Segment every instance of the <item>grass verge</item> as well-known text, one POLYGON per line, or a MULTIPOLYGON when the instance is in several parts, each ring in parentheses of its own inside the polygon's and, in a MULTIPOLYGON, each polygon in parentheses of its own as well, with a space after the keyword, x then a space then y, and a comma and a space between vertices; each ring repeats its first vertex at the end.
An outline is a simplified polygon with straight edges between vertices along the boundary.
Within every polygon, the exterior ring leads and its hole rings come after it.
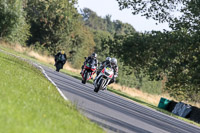
POLYGON ((14 57, 5 54, 0 52, 0 113, 0 132, 13 133, 62 133, 66 132, 73 133, 79 132, 84 133, 103 132, 103 130, 95 124, 91 122, 85 117, 78 112, 74 105, 72 105, 69 101, 65 101, 60 95, 57 90, 43 75, 39 70, 29 64, 14 57))

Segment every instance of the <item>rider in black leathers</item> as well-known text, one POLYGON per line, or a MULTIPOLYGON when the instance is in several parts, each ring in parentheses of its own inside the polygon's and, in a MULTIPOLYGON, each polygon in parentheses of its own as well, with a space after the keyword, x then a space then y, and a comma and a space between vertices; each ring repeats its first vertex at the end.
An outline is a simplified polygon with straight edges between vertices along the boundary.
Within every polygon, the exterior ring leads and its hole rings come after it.
POLYGON ((82 74, 84 66, 86 63, 92 61, 90 60, 95 60, 96 63, 95 64, 97 68, 98 66, 97 54, 96 53, 92 53, 91 56, 87 57, 85 61, 84 62, 84 63, 81 68, 82 68, 82 69, 80 73, 81 74, 82 74))
POLYGON ((67 57, 64 51, 62 51, 58 52, 55 56, 55 67, 60 60, 62 62, 62 66, 66 63, 67 59, 67 57))

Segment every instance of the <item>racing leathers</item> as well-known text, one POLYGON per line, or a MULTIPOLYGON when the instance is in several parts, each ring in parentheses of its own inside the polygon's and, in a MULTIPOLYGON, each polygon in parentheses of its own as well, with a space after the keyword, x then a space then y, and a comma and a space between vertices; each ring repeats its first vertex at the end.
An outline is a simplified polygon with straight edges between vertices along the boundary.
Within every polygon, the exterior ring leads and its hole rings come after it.
MULTIPOLYGON (((116 79, 118 76, 118 66, 116 65, 112 66, 110 67, 112 67, 114 71, 114 75, 110 81, 109 84, 110 84, 116 81, 116 79)), ((97 77, 102 70, 106 65, 111 65, 110 62, 111 61, 105 60, 107 61, 103 61, 102 64, 97 72, 97 76, 95 77, 97 77)), ((95 79, 96 79, 97 78, 95 78, 95 79)))
POLYGON ((67 58, 65 52, 63 55, 61 52, 58 52, 55 56, 55 67, 60 60, 64 66, 65 62, 66 64, 67 58))
POLYGON ((97 59, 90 56, 88 57, 87 57, 85 61, 84 62, 84 63, 81 68, 82 68, 81 72, 79 73, 82 74, 84 66, 86 63, 90 63, 90 61, 95 60, 96 64, 95 62, 96 67, 98 67, 98 60, 97 59))
POLYGON ((112 67, 114 71, 114 75, 110 81, 108 85, 112 83, 116 82, 116 78, 118 77, 118 66, 116 65, 114 66, 112 66, 112 67))

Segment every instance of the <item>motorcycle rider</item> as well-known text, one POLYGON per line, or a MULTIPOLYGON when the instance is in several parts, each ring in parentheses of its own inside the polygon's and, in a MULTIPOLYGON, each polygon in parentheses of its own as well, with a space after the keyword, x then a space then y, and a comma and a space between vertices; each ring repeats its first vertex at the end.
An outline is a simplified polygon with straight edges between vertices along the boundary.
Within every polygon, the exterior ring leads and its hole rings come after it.
POLYGON ((118 77, 118 72, 117 59, 116 58, 112 58, 110 62, 111 66, 112 67, 114 71, 114 75, 110 81, 108 85, 112 83, 116 82, 116 78, 118 77))
MULTIPOLYGON (((82 74, 84 66, 86 63, 92 61, 90 60, 95 60, 96 64, 95 62, 96 67, 98 67, 98 63, 97 54, 95 53, 93 53, 89 56, 88 56, 84 62, 84 63, 81 68, 82 68, 81 72, 79 73, 82 74)), ((92 76, 92 78, 93 78, 93 77, 92 76)))
POLYGON ((97 72, 97 77, 99 74, 105 66, 110 64, 111 58, 112 57, 106 57, 106 60, 102 62, 100 67, 98 71, 97 72))
POLYGON ((63 49, 62 51, 58 52, 55 56, 55 65, 53 66, 56 66, 59 60, 60 61, 62 62, 62 66, 66 63, 67 59, 66 55, 63 49))
POLYGON ((102 62, 102 65, 108 65, 111 61, 111 57, 106 57, 106 60, 102 62))
MULTIPOLYGON (((114 75, 108 84, 108 85, 115 82, 117 77, 118 77, 118 72, 117 59, 116 58, 112 58, 108 57, 107 56, 106 61, 105 60, 103 64, 102 62, 102 65, 99 70, 98 69, 97 75, 94 80, 94 83, 96 79, 99 74, 106 65, 111 65, 111 67, 112 67, 114 71, 114 75)), ((107 89, 106 87, 105 89, 107 89)))

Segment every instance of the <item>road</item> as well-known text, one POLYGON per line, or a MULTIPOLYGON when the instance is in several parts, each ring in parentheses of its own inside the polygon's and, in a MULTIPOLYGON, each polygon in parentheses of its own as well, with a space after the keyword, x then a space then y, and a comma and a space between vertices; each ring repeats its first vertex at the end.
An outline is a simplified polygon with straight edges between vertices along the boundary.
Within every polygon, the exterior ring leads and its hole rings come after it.
POLYGON ((200 133, 200 128, 194 125, 187 123, 183 121, 164 114, 147 107, 143 106, 112 93, 108 91, 100 91, 96 94, 93 90, 93 85, 89 84, 82 84, 80 80, 74 78, 60 72, 59 73, 52 69, 42 66, 46 73, 68 99, 75 104, 80 111, 92 121, 98 124, 102 127, 108 132, 129 133, 151 133, 149 132, 156 133, 200 133))

